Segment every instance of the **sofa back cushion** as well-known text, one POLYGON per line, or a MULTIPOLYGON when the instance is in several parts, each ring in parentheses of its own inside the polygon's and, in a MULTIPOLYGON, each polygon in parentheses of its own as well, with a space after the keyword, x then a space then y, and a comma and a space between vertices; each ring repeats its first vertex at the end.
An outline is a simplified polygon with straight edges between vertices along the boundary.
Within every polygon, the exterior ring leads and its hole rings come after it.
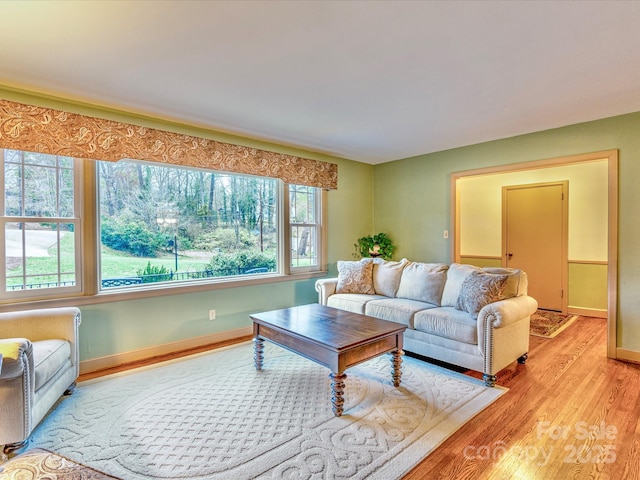
POLYGON ((395 297, 399 287, 402 274, 404 268, 409 262, 405 258, 397 262, 393 261, 387 261, 377 257, 373 262, 373 285, 376 294, 386 296, 391 298, 395 297))
POLYGON ((441 299, 447 276, 448 265, 439 263, 429 263, 409 262, 403 269, 399 287, 395 297, 421 301, 440 306, 441 299))
POLYGON ((472 272, 481 270, 481 268, 469 265, 453 263, 448 270, 445 284, 442 295, 441 305, 447 307, 452 307, 457 308, 458 300, 463 282, 472 272))
POLYGON ((372 259, 368 258, 359 261, 337 261, 338 275, 338 280, 336 288, 336 293, 375 294, 373 283, 373 264, 372 259))

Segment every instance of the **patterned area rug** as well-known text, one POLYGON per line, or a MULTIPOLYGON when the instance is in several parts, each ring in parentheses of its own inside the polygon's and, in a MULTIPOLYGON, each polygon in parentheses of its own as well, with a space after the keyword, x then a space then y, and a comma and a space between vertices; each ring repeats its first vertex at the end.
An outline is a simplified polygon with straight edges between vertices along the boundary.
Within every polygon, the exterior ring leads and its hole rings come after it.
POLYGON ((335 417, 331 411, 329 370, 277 346, 265 343, 264 370, 254 370, 252 345, 248 343, 156 366, 81 383, 71 397, 66 397, 34 432, 30 445, 54 451, 76 461, 127 480, 168 479, 231 479, 276 478, 399 479, 466 422, 506 392, 502 387, 486 388, 481 381, 405 356, 401 386, 395 389, 391 382, 390 356, 384 355, 347 370, 345 411, 342 417, 335 417))
POLYGON ((538 309, 531 317, 530 328, 530 334, 533 335, 548 338, 553 338, 561 332, 578 318, 578 316, 569 314, 565 314, 558 312, 538 309))
POLYGON ((0 466, 0 477, 4 480, 29 480, 33 479, 60 480, 112 480, 116 478, 72 461, 61 456, 43 449, 36 448, 19 455, 11 459, 6 463, 0 466))

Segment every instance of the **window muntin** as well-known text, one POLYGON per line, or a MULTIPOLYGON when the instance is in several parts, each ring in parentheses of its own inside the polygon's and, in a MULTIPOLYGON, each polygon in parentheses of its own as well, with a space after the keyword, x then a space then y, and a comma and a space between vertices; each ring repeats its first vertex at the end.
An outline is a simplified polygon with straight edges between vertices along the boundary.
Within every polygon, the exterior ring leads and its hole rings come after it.
POLYGON ((0 224, 3 234, 0 251, 5 274, 0 281, 0 289, 3 295, 9 298, 46 295, 53 290, 58 293, 80 292, 80 237, 78 233, 81 219, 75 215, 79 197, 76 186, 80 163, 69 157, 6 149, 0 151, 3 184, 0 188, 1 213, 0 224))
POLYGON ((321 190, 317 188, 299 185, 289 185, 289 209, 291 260, 291 268, 298 270, 318 270, 320 266, 319 250, 321 222, 321 190))
POLYGON ((100 282, 102 290, 120 287, 139 288, 152 284, 214 280, 221 277, 265 274, 278 272, 278 180, 262 177, 254 177, 202 170, 129 161, 115 163, 98 161, 100 237, 100 282))

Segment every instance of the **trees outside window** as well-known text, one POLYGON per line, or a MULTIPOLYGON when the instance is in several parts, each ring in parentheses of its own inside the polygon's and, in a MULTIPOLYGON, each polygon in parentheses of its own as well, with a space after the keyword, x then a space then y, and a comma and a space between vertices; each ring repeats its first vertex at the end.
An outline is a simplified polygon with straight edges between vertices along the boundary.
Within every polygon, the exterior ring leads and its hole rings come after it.
POLYGON ((101 276, 103 288, 170 281, 276 272, 278 268, 277 180, 137 162, 99 162, 99 205, 101 248, 101 276))

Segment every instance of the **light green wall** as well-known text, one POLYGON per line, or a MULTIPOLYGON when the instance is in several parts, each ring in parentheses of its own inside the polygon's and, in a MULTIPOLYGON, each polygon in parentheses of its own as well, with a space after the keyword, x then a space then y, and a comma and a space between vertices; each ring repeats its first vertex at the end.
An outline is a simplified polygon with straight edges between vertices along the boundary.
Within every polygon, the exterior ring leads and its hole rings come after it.
POLYGON ((425 155, 383 164, 376 166, 374 186, 374 230, 387 232, 398 244, 397 258, 405 257, 418 260, 450 262, 450 239, 442 239, 443 229, 453 230, 450 224, 450 173, 472 169, 615 149, 619 149, 619 229, 617 345, 621 348, 640 352, 640 276, 640 256, 637 252, 640 244, 640 221, 639 217, 640 189, 637 185, 640 178, 640 112, 601 120, 425 155))
MULTIPOLYGON (((636 250, 640 242, 640 223, 639 219, 640 191, 636 184, 640 178, 640 113, 632 114, 410 158, 373 166, 290 148, 158 120, 35 96, 22 92, 0 89, 0 97, 50 107, 230 142, 337 163, 339 171, 339 189, 328 193, 328 237, 330 274, 335 273, 336 260, 352 258, 353 244, 358 237, 382 231, 390 235, 397 246, 395 258, 405 257, 417 261, 450 261, 450 239, 443 239, 442 230, 452 230, 450 223, 450 174, 457 171, 613 149, 620 151, 619 213, 618 347, 640 352, 640 258, 636 250)), ((242 327, 249 325, 247 312, 315 301, 314 280, 304 280, 129 301, 83 306, 83 323, 81 327, 81 357, 85 360, 242 327), (217 308, 217 321, 204 321, 210 308, 217 308)))
POLYGON ((587 308, 605 311, 607 310, 607 266, 600 264, 576 263, 570 263, 568 267, 568 303, 569 307, 587 308))
MULTIPOLYGON (((81 306, 80 349, 81 360, 88 360, 236 329, 251 325, 248 313, 316 302, 318 298, 314 288, 315 278, 246 287, 238 287, 197 293, 179 294, 135 300, 112 302, 107 296, 103 303, 81 306), (216 308, 216 321, 208 321, 208 310, 216 308)), ((157 128, 330 162, 338 164, 339 190, 328 192, 328 221, 329 269, 334 272, 337 259, 350 258, 355 239, 372 231, 373 166, 293 148, 266 143, 139 116, 67 102, 61 100, 30 95, 26 92, 0 89, 0 98, 157 128)))

